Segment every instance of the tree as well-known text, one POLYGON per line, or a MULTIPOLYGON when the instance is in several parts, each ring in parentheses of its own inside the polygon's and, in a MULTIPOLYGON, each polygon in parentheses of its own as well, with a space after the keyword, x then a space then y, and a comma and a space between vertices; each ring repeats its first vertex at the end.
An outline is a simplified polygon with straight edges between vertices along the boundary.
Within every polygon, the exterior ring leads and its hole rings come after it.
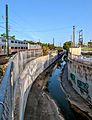
POLYGON ((88 47, 92 47, 92 41, 91 39, 89 43, 88 41, 88 47))
POLYGON ((57 52, 62 52, 63 50, 63 48, 59 46, 54 48, 56 49, 55 50, 59 51, 57 52))
POLYGON ((1 37, 4 37, 5 39, 6 35, 4 32, 2 35, 1 33, 1 37))
POLYGON ((55 48, 53 44, 48 43, 48 46, 50 50, 54 50, 55 48))
MULTIPOLYGON (((1 37, 6 38, 6 34, 4 33, 0 35, 1 37)), ((11 36, 8 36, 8 38, 15 39, 15 35, 11 36)))
POLYGON ((42 43, 41 47, 42 45, 43 55, 47 55, 49 50, 48 44, 46 43, 42 43))
POLYGON ((8 37, 14 39, 15 39, 15 35, 11 36, 8 37))
POLYGON ((37 44, 33 41, 28 41, 29 44, 37 44))
POLYGON ((71 43, 73 42, 70 41, 68 41, 63 44, 63 49, 67 50, 68 52, 70 47, 71 47, 71 43))

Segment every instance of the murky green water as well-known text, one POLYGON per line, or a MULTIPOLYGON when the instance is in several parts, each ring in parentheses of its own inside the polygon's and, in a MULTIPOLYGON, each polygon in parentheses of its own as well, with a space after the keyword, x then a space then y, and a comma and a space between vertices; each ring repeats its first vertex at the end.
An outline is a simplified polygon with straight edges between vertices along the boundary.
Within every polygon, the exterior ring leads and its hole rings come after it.
POLYGON ((87 120, 87 119, 82 117, 82 116, 79 115, 70 108, 70 105, 61 87, 61 83, 62 85, 60 78, 61 73, 64 65, 66 63, 62 62, 64 63, 59 63, 51 74, 48 80, 48 85, 47 83, 48 87, 48 92, 50 96, 54 99, 61 110, 62 111, 63 111, 64 116, 66 120, 87 120))

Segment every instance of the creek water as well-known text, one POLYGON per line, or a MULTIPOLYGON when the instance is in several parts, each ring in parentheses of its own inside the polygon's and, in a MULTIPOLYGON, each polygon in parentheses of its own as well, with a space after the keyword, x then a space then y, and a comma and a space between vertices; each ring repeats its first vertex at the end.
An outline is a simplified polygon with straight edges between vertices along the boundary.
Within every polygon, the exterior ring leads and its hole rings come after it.
POLYGON ((65 118, 65 120, 87 120, 85 119, 81 116, 79 115, 74 111, 72 110, 74 109, 71 109, 70 105, 63 91, 61 86, 62 84, 61 79, 60 81, 61 77, 60 79, 61 73, 63 68, 66 63, 64 62, 60 63, 59 61, 59 64, 54 67, 53 71, 50 75, 49 79, 48 80, 47 87, 49 95, 53 98, 60 109, 63 113, 65 118))

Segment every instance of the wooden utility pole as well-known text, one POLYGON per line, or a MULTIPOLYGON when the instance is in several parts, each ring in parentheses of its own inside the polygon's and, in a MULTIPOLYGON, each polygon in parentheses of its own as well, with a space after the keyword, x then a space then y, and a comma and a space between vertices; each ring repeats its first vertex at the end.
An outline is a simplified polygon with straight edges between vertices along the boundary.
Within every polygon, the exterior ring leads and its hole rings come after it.
POLYGON ((8 4, 6 4, 6 51, 7 57, 9 54, 9 46, 8 33, 8 4))

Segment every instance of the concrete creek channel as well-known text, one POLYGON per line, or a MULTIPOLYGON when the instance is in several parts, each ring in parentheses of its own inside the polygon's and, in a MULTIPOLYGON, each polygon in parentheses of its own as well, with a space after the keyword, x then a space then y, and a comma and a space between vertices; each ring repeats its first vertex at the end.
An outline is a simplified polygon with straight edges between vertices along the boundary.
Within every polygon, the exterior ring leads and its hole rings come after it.
POLYGON ((83 113, 82 115, 82 111, 71 108, 71 105, 67 99, 67 98, 64 92, 63 93, 62 84, 62 72, 63 74, 65 64, 66 64, 64 60, 62 63, 62 60, 53 65, 47 69, 42 73, 40 74, 34 83, 31 89, 28 97, 28 101, 26 107, 24 118, 24 120, 57 120, 92 120, 83 113))

